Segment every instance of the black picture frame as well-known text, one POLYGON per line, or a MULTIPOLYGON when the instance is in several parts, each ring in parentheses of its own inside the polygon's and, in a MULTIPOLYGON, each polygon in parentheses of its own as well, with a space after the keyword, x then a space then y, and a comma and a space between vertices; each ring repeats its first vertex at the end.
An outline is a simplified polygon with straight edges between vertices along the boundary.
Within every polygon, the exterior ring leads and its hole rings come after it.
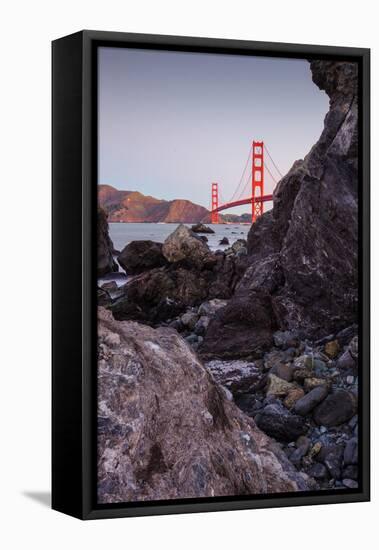
POLYGON ((52 345, 52 508, 81 519, 113 518, 118 517, 323 504, 366 501, 370 499, 370 203, 370 49, 151 35, 85 30, 52 42, 52 116, 53 244, 52 345), (360 362, 359 413, 360 443, 359 448, 360 480, 358 489, 271 495, 253 495, 246 497, 179 500, 101 505, 96 504, 96 289, 97 123, 96 50, 103 45, 136 48, 283 57, 354 60, 358 63, 360 74, 360 200, 359 223, 360 253, 360 362))

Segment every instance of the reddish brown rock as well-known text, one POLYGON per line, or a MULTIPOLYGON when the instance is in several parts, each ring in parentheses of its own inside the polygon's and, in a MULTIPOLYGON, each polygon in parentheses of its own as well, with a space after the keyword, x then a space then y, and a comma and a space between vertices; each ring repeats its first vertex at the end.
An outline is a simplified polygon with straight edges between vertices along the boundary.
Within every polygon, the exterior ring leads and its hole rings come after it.
POLYGON ((172 329, 155 329, 132 322, 116 322, 108 311, 99 309, 98 417, 98 501, 102 503, 272 493, 304 490, 308 488, 303 477, 297 473, 274 442, 257 428, 253 420, 243 414, 233 402, 227 400, 223 391, 213 380, 210 374, 182 338, 172 329))

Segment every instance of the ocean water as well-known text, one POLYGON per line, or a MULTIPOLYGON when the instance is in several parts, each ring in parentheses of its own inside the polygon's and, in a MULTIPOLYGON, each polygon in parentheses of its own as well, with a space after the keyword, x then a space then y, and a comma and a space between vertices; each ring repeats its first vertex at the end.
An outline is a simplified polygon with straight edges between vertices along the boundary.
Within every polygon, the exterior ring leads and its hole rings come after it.
MULTIPOLYGON (((109 233, 116 250, 121 251, 129 242, 137 240, 150 240, 163 243, 166 238, 177 228, 179 224, 165 223, 109 223, 109 233)), ((216 232, 213 234, 204 234, 208 239, 208 245, 211 250, 223 250, 227 248, 239 239, 247 239, 247 235, 250 228, 249 224, 216 224, 209 226, 216 232), (228 237, 229 245, 219 245, 219 241, 224 237, 228 237)), ((189 227, 193 224, 185 224, 189 227)))

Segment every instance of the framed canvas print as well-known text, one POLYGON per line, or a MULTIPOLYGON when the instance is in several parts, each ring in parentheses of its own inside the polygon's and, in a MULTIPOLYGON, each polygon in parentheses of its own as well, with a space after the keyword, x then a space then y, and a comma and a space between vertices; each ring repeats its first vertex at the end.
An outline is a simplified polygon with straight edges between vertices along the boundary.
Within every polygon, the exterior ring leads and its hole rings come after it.
POLYGON ((84 31, 53 41, 53 508, 83 519, 362 501, 369 500, 369 52, 365 49, 84 31))

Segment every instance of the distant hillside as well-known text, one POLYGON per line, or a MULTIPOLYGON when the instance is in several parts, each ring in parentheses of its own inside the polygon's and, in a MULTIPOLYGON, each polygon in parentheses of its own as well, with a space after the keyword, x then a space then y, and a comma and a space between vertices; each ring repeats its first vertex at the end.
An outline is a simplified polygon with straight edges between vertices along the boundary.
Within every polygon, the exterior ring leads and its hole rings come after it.
MULTIPOLYGON (((108 222, 149 222, 156 223, 160 222, 169 223, 197 223, 199 222, 210 223, 210 214, 207 209, 190 201, 182 199, 176 199, 171 201, 167 201, 144 195, 136 191, 130 191, 118 190, 111 186, 107 185, 99 185, 98 190, 99 205, 108 213, 108 222)), ((249 216, 245 214, 239 216, 227 214, 219 217, 224 221, 228 221, 236 223, 240 221, 249 221, 249 216)))

